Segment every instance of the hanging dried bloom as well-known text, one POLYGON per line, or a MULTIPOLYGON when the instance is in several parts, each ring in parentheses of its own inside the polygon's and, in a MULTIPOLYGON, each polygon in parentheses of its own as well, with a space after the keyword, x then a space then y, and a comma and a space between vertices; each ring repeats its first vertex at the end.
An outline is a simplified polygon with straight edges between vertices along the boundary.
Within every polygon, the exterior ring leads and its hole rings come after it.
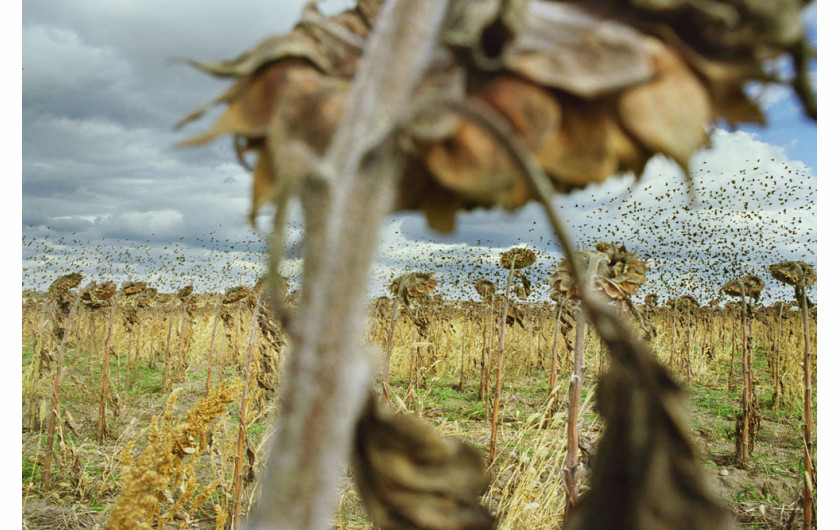
POLYGON ((144 292, 146 290, 147 286, 146 282, 136 281, 128 282, 123 284, 119 294, 123 297, 128 297, 137 295, 144 292))
POLYGON ((741 288, 743 285, 743 295, 755 302, 757 302, 765 284, 758 276, 752 275, 747 275, 727 282, 721 289, 721 292, 733 297, 740 298, 742 294, 741 288))
POLYGON ((773 278, 788 285, 798 286, 804 283, 805 286, 815 283, 817 278, 815 268, 811 265, 801 261, 786 261, 771 265, 768 268, 773 278))
POLYGON ((534 251, 528 248, 518 247, 502 253, 500 257, 500 266, 505 269, 510 269, 512 264, 514 269, 520 269, 529 267, 535 263, 536 257, 534 251))
POLYGON ((179 299, 184 300, 188 298, 193 292, 194 286, 190 284, 180 289, 179 290, 176 295, 179 299))
POLYGON ((483 300, 489 301, 493 295, 497 292, 497 287, 493 281, 486 279, 481 279, 476 282, 474 286, 476 290, 483 300))
POLYGON ((94 309, 110 306, 110 300, 116 293, 116 284, 113 282, 104 282, 99 284, 92 282, 85 287, 82 293, 80 301, 89 308, 94 309))
POLYGON ((250 289, 244 286, 236 286, 226 290, 223 296, 222 303, 227 305, 235 303, 247 297, 251 293, 250 289))
POLYGON ((148 287, 138 298, 136 302, 137 307, 143 309, 152 307, 156 301, 158 293, 157 289, 152 287, 148 287))
MULTIPOLYGON (((457 210, 496 205, 515 210, 532 198, 532 190, 497 136, 461 110, 430 102, 444 99, 476 104, 500 116, 548 174, 556 190, 564 193, 626 170, 641 175, 649 158, 661 152, 686 169, 692 153, 707 142, 707 127, 715 120, 764 123, 761 109, 744 94, 743 87, 752 80, 768 80, 761 67, 764 61, 787 53, 801 63, 807 56, 798 0, 781 0, 770 7, 761 1, 723 2, 620 2, 605 0, 583 4, 542 0, 462 0, 453 2, 440 40, 441 50, 417 89, 411 124, 402 131, 401 147, 407 162, 398 187, 397 210, 422 210, 433 229, 451 231, 457 210)), ((228 108, 211 129, 183 143, 192 146, 230 133, 240 161, 255 153, 252 213, 276 193, 286 200, 311 162, 309 154, 322 155, 330 141, 381 2, 369 0, 331 18, 323 17, 311 3, 299 24, 288 34, 269 38, 235 60, 192 64, 214 75, 233 78, 234 84, 212 103, 187 116, 182 123, 200 118, 211 105, 222 104, 228 108)), ((795 85, 810 108, 808 78, 799 73, 795 85)))
MULTIPOLYGON (((645 261, 638 259, 637 253, 627 251, 625 247, 606 243, 597 243, 595 251, 584 250, 582 254, 584 265, 588 270, 590 261, 594 259, 601 260, 594 272, 593 281, 595 288, 602 292, 611 300, 623 300, 637 292, 639 288, 645 281, 647 266, 645 261)), ((563 260, 549 279, 552 290, 567 298, 579 299, 580 295, 579 287, 573 281, 568 260, 563 260)))
POLYGON ((658 302, 658 295, 654 294, 655 293, 651 293, 647 295, 646 295, 644 299, 644 302, 645 306, 652 307, 656 307, 658 302))
POLYGON ((92 292, 94 296, 100 299, 107 300, 113 297, 116 293, 116 283, 112 281, 109 281, 98 284, 93 288, 92 292))
POLYGON ((596 243, 596 249, 607 257, 607 265, 603 274, 595 277, 595 285, 607 295, 611 300, 622 300, 636 293, 640 287, 646 280, 647 262, 639 259, 637 253, 627 251, 624 245, 618 246, 611 243, 596 243))
POLYGON ((78 286, 82 280, 82 274, 78 272, 74 272, 61 276, 52 282, 47 292, 52 296, 60 296, 64 295, 72 289, 78 286))
POLYGON ((677 308, 682 309, 689 309, 693 311, 700 309, 700 304, 694 296, 687 294, 679 297, 676 301, 677 308))
MULTIPOLYGON (((557 293, 559 297, 576 300, 580 300, 580 290, 578 284, 575 282, 571 273, 571 265, 567 258, 558 264, 549 279, 552 292, 557 293)), ((581 260, 585 269, 588 269, 589 260, 591 256, 590 252, 584 251, 581 255, 581 260)))
POLYGON ((392 281, 389 286, 389 290, 394 297, 398 297, 404 305, 410 306, 413 299, 414 300, 427 297, 438 284, 438 280, 433 277, 433 273, 417 272, 413 272, 408 274, 401 276, 392 281))

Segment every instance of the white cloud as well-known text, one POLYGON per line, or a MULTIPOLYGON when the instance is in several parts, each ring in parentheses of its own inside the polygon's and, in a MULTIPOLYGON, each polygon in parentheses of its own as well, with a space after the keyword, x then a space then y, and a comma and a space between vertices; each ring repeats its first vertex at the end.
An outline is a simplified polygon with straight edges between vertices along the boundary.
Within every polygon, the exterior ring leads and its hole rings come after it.
POLYGON ((144 238, 153 234, 174 239, 180 236, 183 225, 184 217, 182 213, 174 210, 161 210, 157 211, 131 212, 120 213, 111 221, 103 221, 107 226, 106 233, 124 237, 144 238))

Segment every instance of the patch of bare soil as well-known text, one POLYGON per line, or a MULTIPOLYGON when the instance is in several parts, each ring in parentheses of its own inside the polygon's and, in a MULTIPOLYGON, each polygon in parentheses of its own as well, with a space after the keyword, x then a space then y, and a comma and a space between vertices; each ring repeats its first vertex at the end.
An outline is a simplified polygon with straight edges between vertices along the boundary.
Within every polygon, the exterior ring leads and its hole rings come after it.
MULTIPOLYGON (((749 465, 744 470, 735 466, 734 418, 719 412, 726 407, 709 406, 709 395, 691 392, 687 402, 696 436, 695 441, 708 468, 720 497, 729 503, 736 515, 739 526, 746 528, 784 528, 801 518, 800 498, 802 487, 802 450, 798 440, 797 426, 788 420, 778 421, 772 413, 762 410, 761 425, 749 465)), ((738 402, 721 405, 736 406, 738 402)), ((723 400, 732 401, 724 395, 723 400)))

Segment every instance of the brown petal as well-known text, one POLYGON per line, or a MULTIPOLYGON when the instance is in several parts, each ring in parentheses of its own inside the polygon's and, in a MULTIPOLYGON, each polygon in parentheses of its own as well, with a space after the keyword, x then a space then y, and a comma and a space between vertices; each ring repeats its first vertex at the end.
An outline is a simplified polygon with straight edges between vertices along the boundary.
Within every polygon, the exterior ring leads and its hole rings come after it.
POLYGON ((221 135, 230 134, 253 138, 265 136, 268 124, 272 117, 275 106, 287 86, 296 81, 295 71, 312 69, 304 61, 293 59, 287 61, 274 63, 262 69, 256 74, 241 78, 224 94, 219 98, 218 102, 227 103, 228 107, 211 129, 179 144, 181 146, 190 146, 207 142, 221 135))
POLYGON ((686 170, 692 153, 707 141, 706 127, 712 120, 711 102, 707 92, 695 75, 678 56, 655 39, 648 38, 645 43, 656 63, 657 76, 653 81, 630 89, 622 93, 618 101, 618 110, 620 122, 640 143, 653 152, 660 152, 672 158, 686 170))
POLYGON ((618 170, 618 161, 610 151, 610 136, 615 129, 608 108, 602 103, 566 98, 561 103, 563 114, 559 129, 545 142, 538 154, 538 159, 548 174, 554 178, 558 183, 567 187, 581 187, 593 182, 601 182, 618 170))
POLYGON ((560 107, 552 95, 546 90, 532 83, 510 76, 503 76, 496 79, 481 89, 476 95, 491 105, 499 112, 506 117, 527 147, 538 150, 550 134, 556 130, 560 123, 561 113, 560 107))
POLYGON ((487 200, 500 190, 511 186, 514 182, 514 170, 508 156, 489 134, 477 125, 465 120, 460 125, 452 137, 431 146, 425 160, 427 167, 441 185, 468 198, 479 200, 487 200))
POLYGON ((541 85, 561 89, 574 95, 589 99, 649 80, 654 72, 647 51, 642 44, 644 36, 632 27, 591 12, 580 6, 568 3, 533 0, 529 4, 522 29, 504 55, 504 62, 506 67, 541 85))

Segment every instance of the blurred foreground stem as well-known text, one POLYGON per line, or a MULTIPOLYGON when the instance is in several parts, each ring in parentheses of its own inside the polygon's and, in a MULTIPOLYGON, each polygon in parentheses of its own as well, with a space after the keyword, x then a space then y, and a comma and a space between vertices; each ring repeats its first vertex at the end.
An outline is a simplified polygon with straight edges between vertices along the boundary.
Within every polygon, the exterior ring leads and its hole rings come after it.
MULTIPOLYGON (((263 474, 262 496, 252 511, 249 528, 273 528, 326 529, 334 511, 338 483, 347 459, 353 429, 375 370, 363 344, 365 291, 380 224, 392 206, 396 179, 403 165, 388 137, 408 107, 413 91, 426 66, 449 3, 444 0, 417 2, 410 0, 390 0, 382 7, 344 108, 344 113, 325 156, 301 184, 300 192, 306 223, 303 284, 300 304, 288 327, 291 341, 279 411, 279 424, 263 474)), ((284 249, 273 246, 274 262, 284 249)))

